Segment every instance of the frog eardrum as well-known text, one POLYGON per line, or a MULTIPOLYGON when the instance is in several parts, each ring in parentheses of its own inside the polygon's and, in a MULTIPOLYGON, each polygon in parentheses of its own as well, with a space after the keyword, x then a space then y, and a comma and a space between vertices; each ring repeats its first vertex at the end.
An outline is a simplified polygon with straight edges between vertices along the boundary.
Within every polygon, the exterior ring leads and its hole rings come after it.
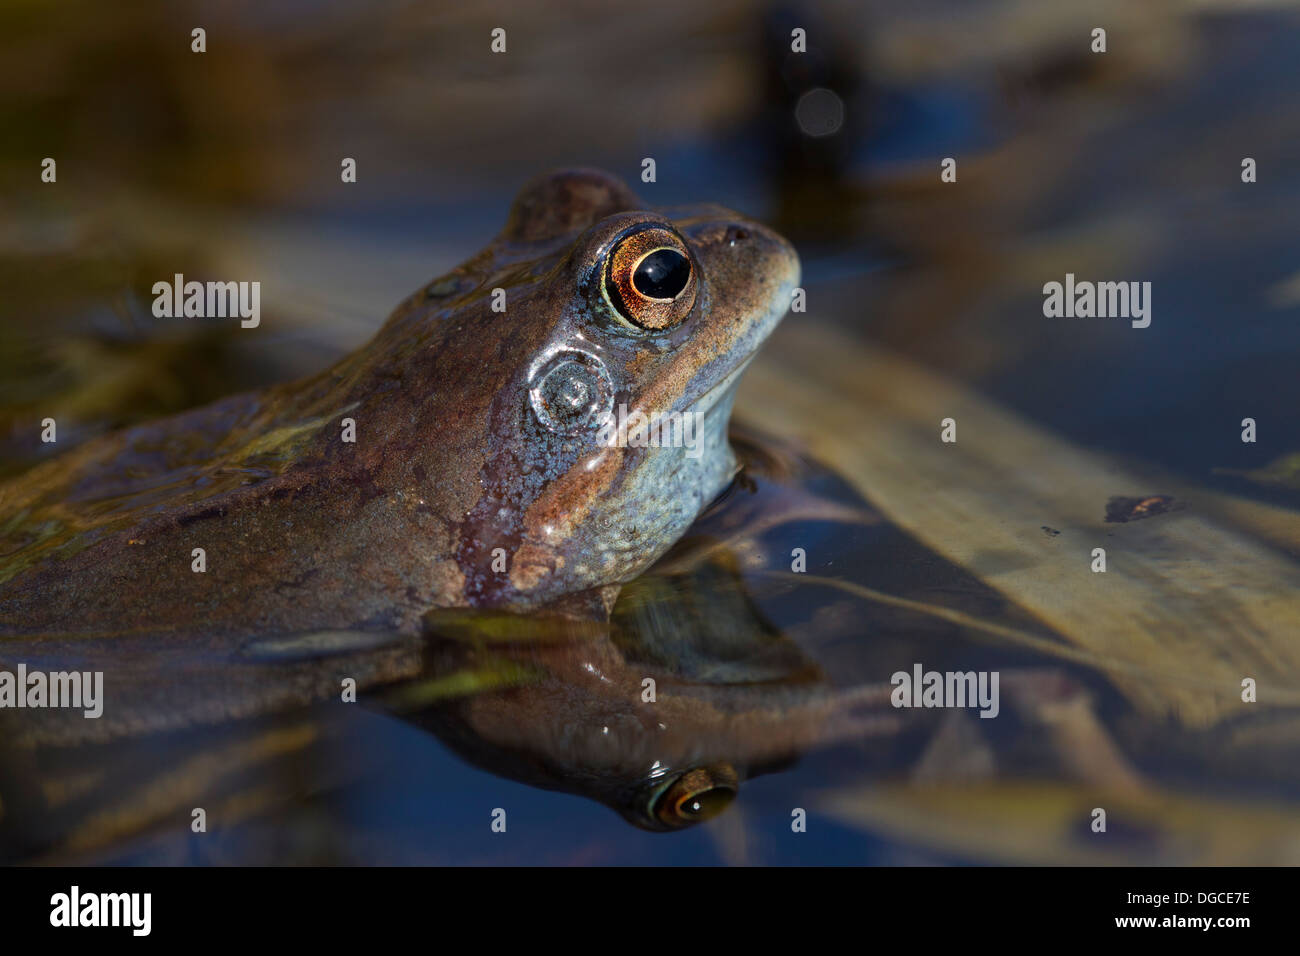
POLYGON ((535 369, 529 381, 529 401, 539 421, 551 431, 566 434, 577 432, 596 422, 604 421, 611 414, 614 397, 614 385, 604 364, 596 355, 575 349, 563 349, 535 369))
POLYGON ((697 267, 686 244, 674 230, 658 223, 649 223, 634 228, 617 239, 606 258, 603 293, 620 323, 640 331, 662 332, 677 326, 690 314, 695 302, 697 286, 697 267))

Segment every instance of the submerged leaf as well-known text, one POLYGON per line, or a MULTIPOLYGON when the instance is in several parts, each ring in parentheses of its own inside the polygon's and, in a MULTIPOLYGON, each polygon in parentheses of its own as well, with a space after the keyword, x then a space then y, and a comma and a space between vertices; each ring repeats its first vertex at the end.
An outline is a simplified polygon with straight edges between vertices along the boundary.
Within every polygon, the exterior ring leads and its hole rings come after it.
POLYGON ((481 667, 436 676, 432 679, 415 681, 383 692, 381 698, 386 706, 397 712, 418 710, 444 701, 471 696, 485 692, 534 683, 546 676, 543 670, 500 657, 481 667))

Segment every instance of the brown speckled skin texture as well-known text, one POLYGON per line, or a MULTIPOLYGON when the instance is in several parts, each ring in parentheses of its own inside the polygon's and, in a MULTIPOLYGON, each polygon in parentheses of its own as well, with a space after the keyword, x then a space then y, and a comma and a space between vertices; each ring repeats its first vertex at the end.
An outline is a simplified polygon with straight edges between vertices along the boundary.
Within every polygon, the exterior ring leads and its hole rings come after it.
POLYGON ((575 170, 539 177, 518 195, 505 231, 484 251, 402 302, 371 342, 326 371, 301 381, 251 393, 92 441, 0 487, 0 573, 0 634, 229 633, 356 627, 418 631, 421 614, 435 607, 487 606, 526 610, 547 605, 598 608, 626 581, 654 562, 730 479, 736 465, 725 435, 735 377, 785 311, 798 278, 798 259, 785 240, 761 226, 714 205, 652 212, 618 180, 597 171, 575 170), (614 406, 660 411, 708 408, 705 452, 693 460, 680 448, 603 448, 592 429, 566 436, 544 428, 529 404, 529 376, 556 347, 579 348, 603 362, 614 388, 614 406), (629 227, 650 220, 669 223, 684 236, 698 269, 699 290, 691 316, 670 332, 637 335, 614 321, 599 293, 599 275, 611 243, 629 227), (206 550, 206 573, 191 571, 193 548, 206 550), (492 570, 493 548, 508 553, 507 573, 492 570), (341 441, 344 418, 355 419, 356 443, 341 441), (506 289, 506 311, 491 310, 494 287, 506 289))

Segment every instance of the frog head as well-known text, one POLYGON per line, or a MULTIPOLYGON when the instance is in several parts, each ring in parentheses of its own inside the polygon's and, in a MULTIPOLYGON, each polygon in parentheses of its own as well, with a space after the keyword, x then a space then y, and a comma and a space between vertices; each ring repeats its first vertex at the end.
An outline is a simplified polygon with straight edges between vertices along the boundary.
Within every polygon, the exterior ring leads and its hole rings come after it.
POLYGON ((505 231, 477 265, 481 292, 504 300, 497 312, 463 333, 497 345, 498 367, 508 371, 494 382, 479 479, 482 495, 460 523, 458 559, 469 604, 529 607, 553 602, 557 597, 620 584, 636 576, 663 553, 732 479, 738 466, 726 434, 738 378, 789 306, 799 275, 799 261, 791 245, 770 229, 716 205, 651 210, 617 179, 596 171, 579 170, 546 175, 527 185, 516 199, 505 231))

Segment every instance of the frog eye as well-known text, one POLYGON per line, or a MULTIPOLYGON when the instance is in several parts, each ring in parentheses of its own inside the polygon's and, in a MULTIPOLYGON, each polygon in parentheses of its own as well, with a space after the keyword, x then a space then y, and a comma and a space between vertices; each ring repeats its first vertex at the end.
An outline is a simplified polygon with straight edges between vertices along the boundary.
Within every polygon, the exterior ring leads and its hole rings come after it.
POLYGON ((658 821, 668 827, 678 829, 711 819, 727 808, 738 793, 738 780, 734 769, 727 764, 693 769, 684 773, 660 792, 653 802, 651 809, 658 821))
POLYGON ((640 227, 621 236, 607 256, 603 287, 604 294, 622 324, 644 331, 659 332, 675 327, 689 315, 694 304, 697 284, 695 264, 683 240, 672 229, 654 224, 640 227))
POLYGON ((529 380, 529 401, 539 421, 549 430, 561 433, 573 433, 608 417, 613 407, 614 387, 607 370, 599 358, 586 352, 575 350, 562 350, 535 369, 529 380))

